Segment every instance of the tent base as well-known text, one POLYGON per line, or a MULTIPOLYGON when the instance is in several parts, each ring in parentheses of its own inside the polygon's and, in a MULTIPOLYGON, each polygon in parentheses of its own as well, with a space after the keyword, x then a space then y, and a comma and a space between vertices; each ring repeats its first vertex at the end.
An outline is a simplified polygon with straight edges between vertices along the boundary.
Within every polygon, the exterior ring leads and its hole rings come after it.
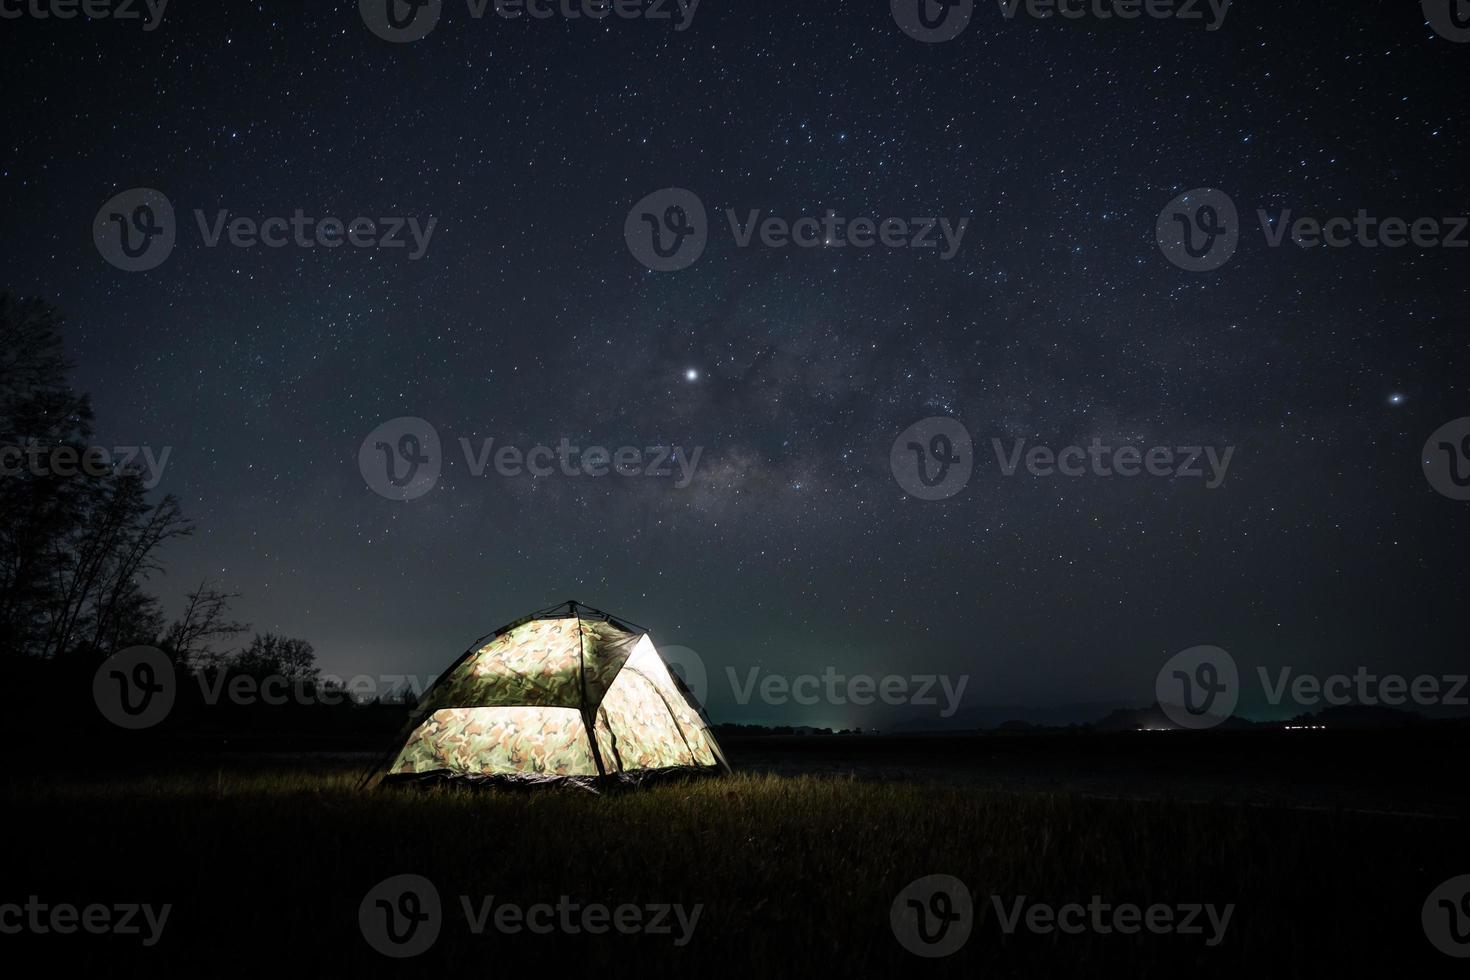
POLYGON ((720 776, 729 772, 725 767, 717 766, 679 766, 628 771, 598 776, 571 776, 537 773, 518 773, 484 774, 442 770, 419 773, 385 774, 377 784, 406 787, 459 786, 523 790, 559 787, 577 789, 595 794, 633 789, 660 783, 677 782, 720 776))

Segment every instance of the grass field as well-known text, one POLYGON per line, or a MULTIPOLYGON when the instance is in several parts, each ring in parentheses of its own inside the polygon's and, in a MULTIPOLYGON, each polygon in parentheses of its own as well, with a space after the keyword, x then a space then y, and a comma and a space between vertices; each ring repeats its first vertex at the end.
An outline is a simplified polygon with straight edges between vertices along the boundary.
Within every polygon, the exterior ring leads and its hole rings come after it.
POLYGON ((26 945, 49 961, 118 974, 186 970, 193 976, 288 974, 418 975, 446 968, 458 975, 497 975, 519 963, 578 977, 584 974, 866 976, 900 971, 991 976, 1161 976, 1181 970, 1200 976, 1445 976, 1464 967, 1430 948, 1420 925, 1420 906, 1435 884, 1470 870, 1466 821, 981 790, 928 784, 743 774, 622 794, 393 789, 364 796, 356 790, 357 770, 322 763, 193 770, 168 774, 13 781, 3 801, 16 835, 7 855, 3 901, 172 904, 158 944, 146 949, 137 935, 4 936, 4 946, 26 945), (1235 905, 1223 942, 1209 948, 1205 936, 1002 933, 990 895, 1051 903, 1086 902, 1095 894, 1108 902, 1235 905), (458 897, 501 902, 702 906, 684 946, 673 935, 472 933, 458 897), (947 959, 922 961, 900 947, 890 926, 890 904, 909 881, 938 872, 964 880, 974 897, 976 924, 966 945, 947 959), (415 960, 391 961, 369 947, 358 926, 358 907, 375 883, 403 872, 424 875, 443 898, 444 921, 437 943, 415 960))

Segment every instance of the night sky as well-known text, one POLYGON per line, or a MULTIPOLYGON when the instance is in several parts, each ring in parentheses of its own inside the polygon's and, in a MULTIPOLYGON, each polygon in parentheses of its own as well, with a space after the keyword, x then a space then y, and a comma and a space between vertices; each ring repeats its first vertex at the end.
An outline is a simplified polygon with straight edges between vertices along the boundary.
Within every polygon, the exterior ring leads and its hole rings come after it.
POLYGON ((725 670, 971 675, 960 723, 998 712, 1082 720, 1152 700, 1155 672, 1169 655, 1203 643, 1225 647, 1248 670, 1448 672, 1463 667, 1468 503, 1437 494, 1420 470, 1421 447, 1439 426, 1470 414, 1470 249, 1268 248, 1255 214, 1445 216, 1470 214, 1465 98, 1470 48, 1436 35, 1416 3, 1240 2, 1215 32, 1199 22, 1006 19, 988 2, 954 41, 922 44, 899 29, 885 1, 704 0, 686 31, 669 22, 470 19, 461 0, 423 41, 393 45, 369 32, 355 3, 175 3, 151 33, 135 22, 0 20, 1 285, 64 309, 78 388, 94 394, 99 444, 172 447, 159 492, 177 494, 199 532, 166 550, 167 575, 151 583, 171 612, 202 577, 240 594, 238 618, 312 642, 328 672, 435 674, 484 632, 570 596, 621 614, 704 658, 714 720, 850 725, 921 724, 925 712, 735 704, 725 670), (437 218, 421 260, 403 250, 205 247, 192 212, 291 216, 437 218), (694 480, 471 475, 459 438, 516 444, 703 447, 694 480), (1225 480, 1000 475, 989 440, 1031 444, 1236 447, 1225 480), (724 215, 968 217, 960 250, 739 247, 724 215), (178 212, 178 247, 160 268, 128 274, 100 257, 91 228, 105 200, 136 186, 162 190, 178 212), (1161 208, 1192 188, 1221 188, 1240 209, 1241 245, 1224 268, 1199 274, 1172 265, 1154 237, 1161 208), (442 478, 419 500, 390 501, 367 487, 357 453, 371 430, 402 415, 428 419, 444 442, 442 478), (683 271, 650 272, 630 252, 623 229, 635 202, 669 186, 693 190, 709 211, 707 251, 683 271), (904 428, 935 415, 957 418, 975 439, 974 476, 948 500, 918 500, 890 472, 890 449, 904 428))

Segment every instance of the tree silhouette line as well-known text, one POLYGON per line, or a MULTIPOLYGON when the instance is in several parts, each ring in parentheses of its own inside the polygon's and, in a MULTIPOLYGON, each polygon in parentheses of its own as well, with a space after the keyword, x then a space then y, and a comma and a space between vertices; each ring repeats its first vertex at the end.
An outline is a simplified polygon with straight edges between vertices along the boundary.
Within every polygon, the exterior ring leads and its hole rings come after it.
POLYGON ((90 397, 71 388, 72 365, 64 352, 64 315, 46 300, 0 292, 0 516, 0 656, 8 662, 92 664, 129 645, 153 645, 164 651, 181 671, 221 672, 313 684, 319 676, 311 643, 270 633, 257 634, 235 651, 218 649, 251 629, 230 616, 230 603, 239 597, 205 580, 187 595, 179 618, 167 621, 159 598, 146 589, 151 579, 163 572, 159 553, 166 543, 191 535, 196 528, 172 493, 153 499, 140 467, 108 463, 94 446, 95 418, 90 397))

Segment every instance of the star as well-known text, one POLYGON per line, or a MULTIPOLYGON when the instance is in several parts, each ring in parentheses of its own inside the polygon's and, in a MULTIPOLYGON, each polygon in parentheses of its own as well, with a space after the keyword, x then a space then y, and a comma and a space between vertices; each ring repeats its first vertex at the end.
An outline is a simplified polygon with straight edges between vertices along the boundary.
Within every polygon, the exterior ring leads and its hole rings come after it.
MULTIPOLYGON (((434 675, 470 638, 566 594, 596 602, 708 657, 711 681, 756 666, 737 633, 774 654, 802 641, 839 646, 843 612, 896 631, 921 623, 928 643, 878 656, 884 674, 966 675, 993 666, 1006 678, 993 703, 1049 705, 1077 723, 1097 721, 1089 705, 1147 694, 1166 658, 1199 642, 1200 618, 1228 608, 1234 654, 1275 670, 1272 635, 1330 635, 1312 669, 1352 676, 1360 664, 1400 667, 1372 638, 1411 623, 1416 672, 1459 672, 1452 616, 1470 576, 1457 552, 1460 511, 1414 465, 1431 432, 1465 414, 1467 354, 1453 329, 1464 303, 1459 268, 1414 239, 1430 203, 1465 200, 1463 106, 1445 77, 1458 50, 1420 59, 1426 33, 1413 3, 1345 20, 1352 58, 1328 44, 1288 75, 1276 45, 1245 43, 1222 71, 1192 72, 1171 31, 1117 28, 1100 48, 1075 31, 967 32, 933 47, 910 38, 881 3, 779 32, 761 15, 647 25, 639 44, 577 40, 540 51, 557 32, 446 18, 424 42, 390 47, 359 18, 304 4, 296 25, 208 10, 147 37, 225 36, 210 65, 256 86, 168 99, 199 59, 170 55, 151 72, 111 77, 90 30, 32 27, 5 54, 44 99, 5 100, 0 234, 27 228, 27 248, 7 249, 5 280, 60 306, 76 392, 92 394, 97 442, 151 447, 161 496, 174 492, 199 531, 145 586, 172 623, 190 586, 207 578, 240 598, 234 618, 312 642, 324 673, 434 675), (176 214, 173 257, 144 275, 111 266, 88 224, 108 199, 137 185, 165 192, 176 214), (1218 184, 1246 226, 1236 258, 1210 274, 1175 267, 1157 241, 1173 199, 1218 184), (649 229, 635 202, 676 185, 701 200, 708 249, 690 268, 656 273, 629 250, 649 229), (386 459, 368 434, 393 418, 418 418, 435 429, 440 480, 419 500, 388 500, 370 488, 386 459), (913 495, 902 431, 936 416, 966 428, 971 477, 947 500, 913 495), (1357 217, 1403 219, 1402 245, 1299 257, 1289 225, 1357 217), (937 53, 958 73, 1028 70, 1028 85, 979 98, 961 85, 926 92, 921 127, 905 98, 918 56, 937 53), (344 151, 323 172, 278 164, 276 136, 315 161, 406 111, 414 126, 393 167, 344 151), (102 119, 109 148, 68 171, 87 191, 59 224, 56 150, 91 146, 102 119), (1151 473, 1150 449, 1173 446, 1176 470, 1211 472, 1207 445, 1230 467, 1223 484, 1151 473), (1139 456, 1133 477, 1094 475, 1092 435, 1139 456), (1236 148, 1223 175, 1205 152, 1159 169, 1159 142, 1236 148), (231 229, 285 219, 285 247, 237 246, 231 229), (344 79, 386 84, 387 101, 312 99, 344 79), (390 52, 456 51, 406 85, 390 52), (1371 445, 1349 480, 1339 434, 1351 422, 1371 445), (478 588, 497 541, 517 571, 478 588), (678 91, 679 113, 649 115, 640 95, 678 91), (489 69, 521 101, 498 105, 483 98, 489 69), (1058 451, 1082 447, 1085 476, 1062 476, 1058 451), (764 226, 812 217, 799 245, 764 226), (350 66, 332 54, 345 39, 376 56, 350 66), (1098 630, 1136 636, 1093 660, 1098 630), (949 261, 940 219, 969 227, 949 261), (815 74, 803 57, 818 37, 829 57, 815 74), (1133 105, 1117 96, 1135 83, 1160 96, 1133 105), (1077 616, 1054 616, 1089 579, 1077 616), (642 559, 677 552, 677 576, 642 559), (293 573, 314 579, 309 595, 287 589, 293 573), (1299 139, 1304 116, 1331 138, 1299 139), (914 168, 939 145, 947 166, 914 168), (573 229, 548 239, 512 229, 573 229), (137 172, 108 163, 143 155, 137 172), (1381 68, 1392 85, 1362 87, 1381 68)), ((815 722, 800 704, 742 703, 725 683, 710 685, 716 720, 815 722)), ((1272 4, 1269 35, 1315 38, 1313 5, 1272 4)), ((979 725, 984 697, 961 720, 914 709, 918 728, 979 725)), ((879 698, 846 728, 910 711, 879 698)), ((842 674, 864 657, 821 653, 842 674)), ((1231 13, 1225 35, 1261 27, 1231 13)), ((658 246, 682 249, 666 226, 658 246)))

